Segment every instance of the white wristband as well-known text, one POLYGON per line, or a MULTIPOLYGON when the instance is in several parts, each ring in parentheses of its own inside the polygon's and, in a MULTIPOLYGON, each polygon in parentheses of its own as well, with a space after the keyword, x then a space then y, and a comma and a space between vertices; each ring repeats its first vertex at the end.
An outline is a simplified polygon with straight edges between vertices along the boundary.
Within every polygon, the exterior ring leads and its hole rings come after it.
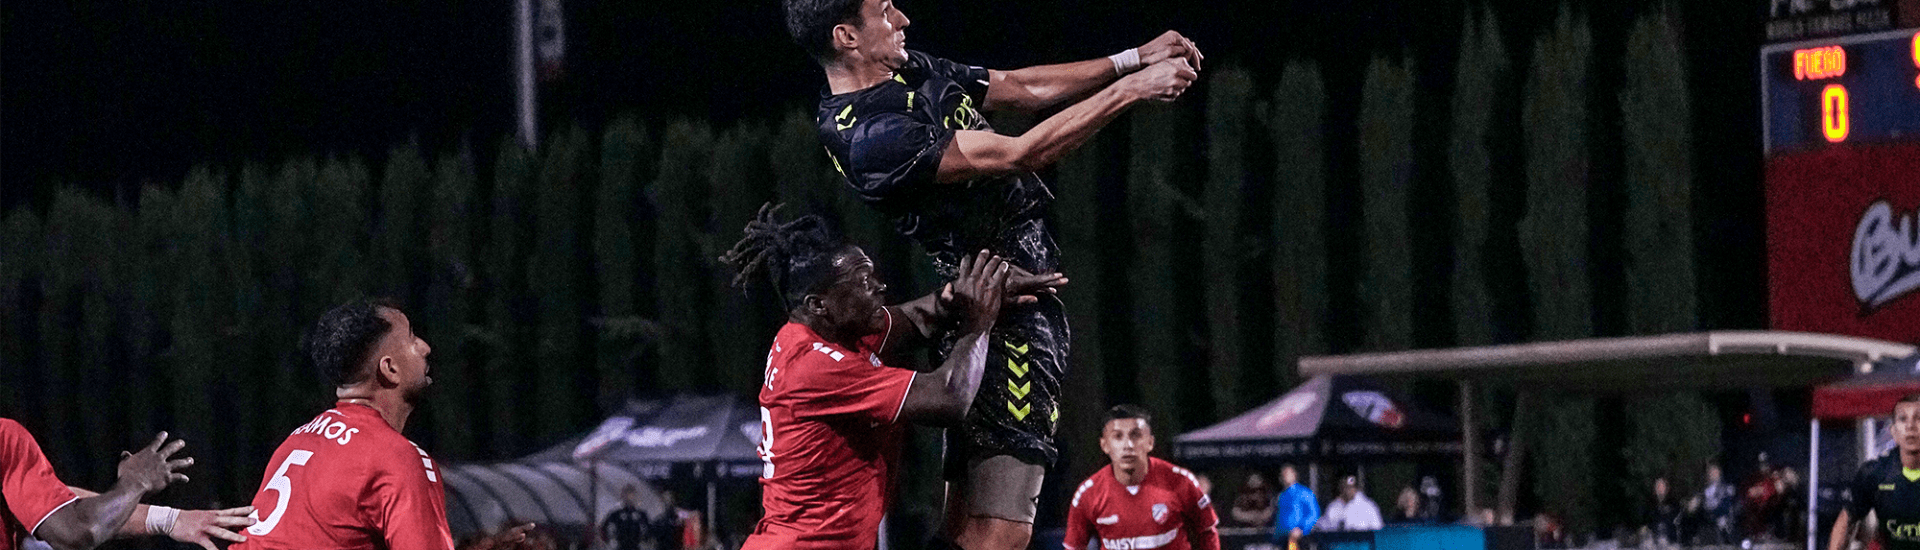
POLYGON ((1108 57, 1113 64, 1117 74, 1123 76, 1141 68, 1141 62, 1137 48, 1132 48, 1108 57))
POLYGON ((170 535, 179 514, 179 509, 164 506, 150 505, 145 520, 145 528, 148 533, 154 535, 170 535))

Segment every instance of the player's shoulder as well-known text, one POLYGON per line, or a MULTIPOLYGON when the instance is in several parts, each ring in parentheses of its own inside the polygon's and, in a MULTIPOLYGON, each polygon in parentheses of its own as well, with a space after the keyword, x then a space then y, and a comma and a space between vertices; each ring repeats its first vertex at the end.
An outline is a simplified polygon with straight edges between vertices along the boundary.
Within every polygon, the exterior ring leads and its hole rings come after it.
POLYGON ((1094 473, 1082 482, 1075 490, 1070 505, 1076 507, 1080 505, 1083 498, 1092 495, 1097 495, 1103 491, 1101 480, 1113 480, 1112 465, 1107 465, 1094 473))
POLYGON ((1183 488, 1188 487, 1198 489, 1200 484, 1197 476, 1191 471, 1165 460, 1155 457, 1149 457, 1151 473, 1159 474, 1163 480, 1174 486, 1183 488))
POLYGON ((1896 455, 1890 453, 1863 463, 1858 470, 1859 477, 1877 479, 1895 475, 1902 469, 1896 455))
POLYGON ((31 437, 25 427, 18 422, 10 418, 0 417, 0 438, 10 439, 24 436, 31 437))

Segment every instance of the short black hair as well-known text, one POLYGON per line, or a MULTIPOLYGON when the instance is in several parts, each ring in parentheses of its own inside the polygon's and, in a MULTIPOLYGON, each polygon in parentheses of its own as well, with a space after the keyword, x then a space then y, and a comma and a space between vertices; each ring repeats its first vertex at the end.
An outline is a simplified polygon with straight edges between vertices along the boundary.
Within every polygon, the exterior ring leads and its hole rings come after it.
POLYGON ((364 366, 380 340, 393 328, 391 323, 379 314, 380 308, 398 309, 393 301, 383 298, 361 298, 340 305, 324 313, 307 331, 301 339, 300 346, 302 353, 324 380, 336 386, 351 384, 362 380, 370 373, 364 366))
POLYGON ((1144 408, 1137 405, 1129 404, 1120 404, 1110 408, 1107 414, 1106 421, 1109 422, 1116 420, 1127 419, 1138 419, 1143 423, 1151 424, 1151 416, 1144 408))
POLYGON ((812 57, 823 64, 833 59, 835 52, 832 46, 832 28, 844 23, 860 24, 859 12, 864 0, 782 0, 786 26, 793 39, 812 57))
POLYGON ((1895 406, 1906 403, 1920 403, 1920 393, 1911 393, 1896 401, 1895 406))
POLYGON ((757 279, 765 279, 781 298, 785 307, 791 309, 801 302, 806 295, 821 290, 821 286, 834 278, 832 259, 850 244, 821 217, 806 215, 784 223, 776 217, 781 205, 767 203, 743 230, 743 238, 719 259, 737 271, 731 284, 745 290, 757 279))

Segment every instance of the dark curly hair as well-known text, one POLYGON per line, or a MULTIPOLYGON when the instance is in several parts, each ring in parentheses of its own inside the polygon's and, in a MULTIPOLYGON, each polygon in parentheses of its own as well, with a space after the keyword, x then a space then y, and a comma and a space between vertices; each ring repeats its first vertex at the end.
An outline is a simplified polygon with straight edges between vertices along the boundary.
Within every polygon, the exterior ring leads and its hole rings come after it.
POLYGON ((864 0, 782 0, 786 26, 793 39, 812 57, 823 64, 833 59, 834 53, 831 35, 833 27, 845 23, 860 24, 859 12, 864 0))
POLYGON ((743 230, 743 238, 719 259, 737 271, 731 284, 746 291, 756 280, 764 280, 770 284, 789 310, 807 295, 821 290, 820 286, 833 278, 832 258, 850 245, 840 234, 823 219, 812 214, 782 223, 777 216, 780 205, 767 203, 743 230))
POLYGON ((324 313, 303 335, 300 342, 301 353, 324 380, 336 386, 351 384, 365 379, 371 372, 365 366, 379 341, 393 328, 391 323, 378 313, 381 308, 398 309, 393 301, 383 298, 362 298, 340 305, 324 313))

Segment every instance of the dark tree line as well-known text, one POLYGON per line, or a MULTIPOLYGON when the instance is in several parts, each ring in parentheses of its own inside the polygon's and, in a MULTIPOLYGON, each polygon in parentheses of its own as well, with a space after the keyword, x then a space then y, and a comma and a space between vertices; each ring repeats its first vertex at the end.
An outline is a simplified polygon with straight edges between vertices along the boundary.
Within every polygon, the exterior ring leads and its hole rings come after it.
MULTIPOLYGON (((189 439, 202 466, 193 483, 171 497, 187 504, 243 501, 254 490, 272 447, 332 397, 292 354, 299 331, 325 308, 356 295, 386 295, 402 300, 433 352, 436 394, 409 431, 446 460, 508 459, 583 431, 629 396, 754 391, 781 310, 766 289, 734 290, 717 258, 760 204, 773 200, 833 219, 869 251, 902 300, 936 285, 923 256, 850 193, 819 150, 807 115, 720 128, 696 121, 623 118, 598 130, 560 129, 536 152, 504 140, 495 151, 429 151, 403 144, 380 159, 314 157, 193 171, 184 182, 150 185, 136 197, 109 199, 63 189, 44 208, 17 208, 0 222, 0 412, 26 421, 72 484, 110 483, 115 452, 162 428, 189 439)), ((1115 402, 1141 402, 1160 412, 1163 439, 1261 404, 1297 380, 1294 359, 1304 355, 1687 330, 1698 327, 1687 87, 1677 17, 1657 11, 1632 26, 1617 89, 1595 85, 1593 33, 1569 10, 1522 55, 1510 55, 1494 13, 1477 9, 1467 16, 1449 81, 1430 83, 1407 53, 1377 54, 1355 89, 1333 85, 1314 60, 1292 59, 1268 72, 1213 68, 1185 104, 1137 109, 1047 175, 1058 197, 1053 213, 1072 286, 1063 292, 1076 333, 1062 428, 1071 457, 1062 477, 1076 479, 1099 464, 1089 450, 1101 410, 1115 402), (1624 324, 1597 313, 1593 289, 1603 282, 1626 290, 1624 324), (1617 178, 1597 179, 1593 150, 1624 148, 1617 178), (1596 218, 1623 219, 1623 230, 1595 235, 1596 218), (1594 265, 1594 250, 1625 260, 1619 269, 1594 265), (1599 118, 1619 121, 1619 134, 1593 131, 1599 118), (1432 120, 1445 121, 1444 132, 1415 131, 1432 120)), ((1490 399, 1539 410, 1495 412, 1485 427, 1514 433, 1518 456, 1488 469, 1509 504, 1530 453, 1536 500, 1578 526, 1595 523, 1593 466, 1563 459, 1595 450, 1595 400, 1490 390, 1490 399)), ((1635 417, 1630 427, 1632 473, 1649 477, 1714 450, 1665 451, 1669 426, 1635 417)), ((1698 397, 1679 397, 1671 410, 1698 414, 1698 397)))

